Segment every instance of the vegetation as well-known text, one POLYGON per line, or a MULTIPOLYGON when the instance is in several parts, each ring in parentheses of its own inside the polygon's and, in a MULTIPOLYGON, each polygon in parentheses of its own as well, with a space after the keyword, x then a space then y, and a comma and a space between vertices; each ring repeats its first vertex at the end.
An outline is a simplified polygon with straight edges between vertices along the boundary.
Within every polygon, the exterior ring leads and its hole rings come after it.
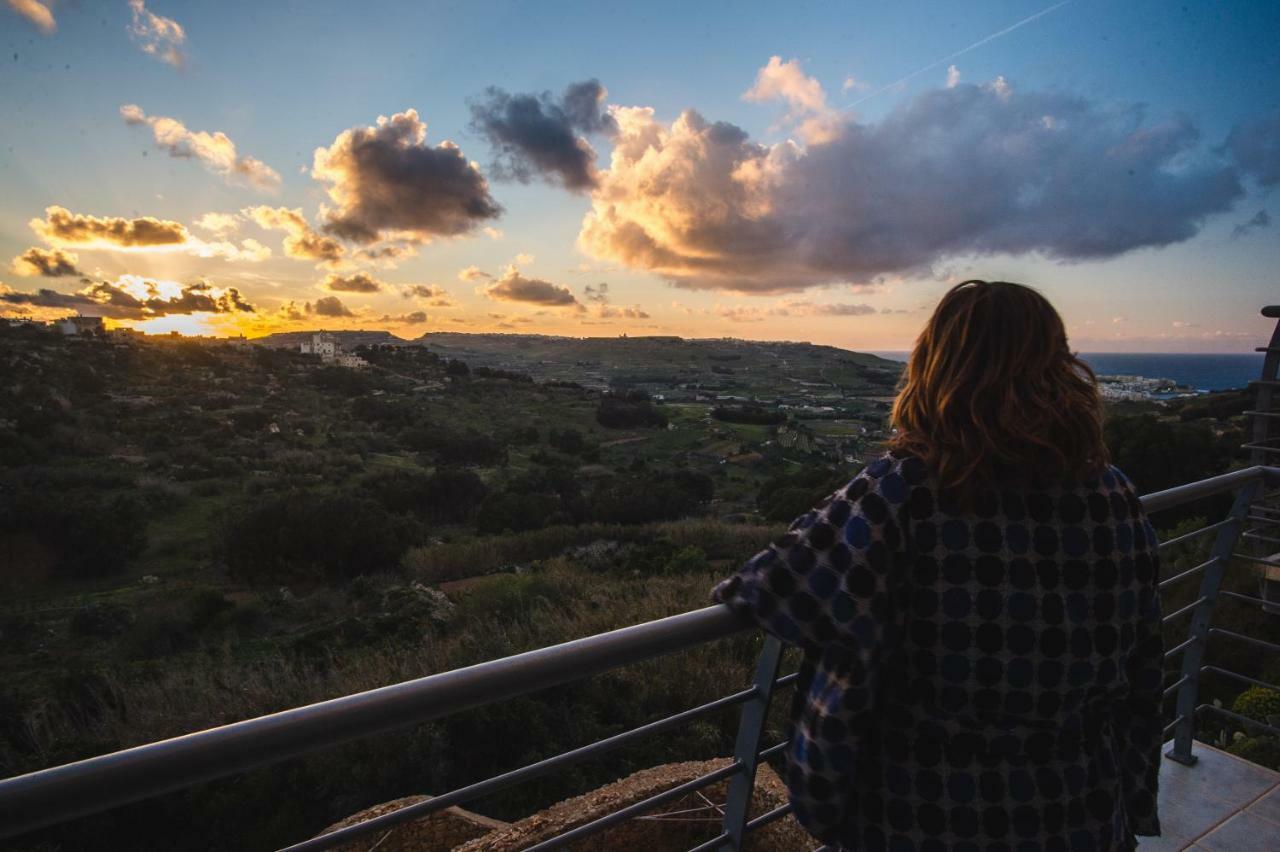
MULTIPOLYGON (((0 709, 0 766, 9 775, 674 614, 704 604, 711 584, 757 551, 787 523, 847 480, 880 441, 896 368, 869 356, 804 345, 628 339, 601 342, 446 335, 413 347, 372 339, 358 351, 373 367, 363 371, 327 367, 290 349, 172 340, 67 339, 33 328, 0 327, 0 434, 0 709), (798 387, 817 387, 782 417, 780 405, 798 387), (706 398, 717 393, 757 400, 730 404, 706 398), (832 410, 799 415, 805 399, 832 410)), ((66 825, 30 839, 31 848, 94 848, 126 833, 136 848, 268 847, 292 843, 363 807, 410 793, 437 793, 738 690, 750 676, 759 638, 743 637, 66 825)), ((1239 461, 1239 405, 1209 397, 1162 406, 1128 404, 1109 418, 1106 432, 1116 462, 1147 491, 1222 471, 1239 461)), ((733 746, 732 711, 476 804, 480 812, 513 817, 656 762, 727 754, 733 746)), ((1219 643, 1207 662, 1275 683, 1257 656, 1219 643)), ((1242 632, 1280 640, 1257 608, 1225 600, 1218 605, 1242 632)), ((1271 698, 1244 698, 1233 684, 1206 679, 1205 697, 1251 714, 1271 698)), ((1162 569, 1168 577, 1203 561, 1209 540, 1201 537, 1170 553, 1162 569)), ((1166 536, 1189 530, 1219 509, 1209 501, 1186 514, 1158 519, 1166 536)), ((1273 744, 1224 725, 1226 741, 1261 760, 1273 744)), ((1167 612, 1194 600, 1194 583, 1169 590, 1167 612)), ((785 702, 777 702, 768 741, 783 737, 785 702)), ((1239 572, 1230 586, 1249 595, 1252 574, 1239 572)), ((1185 623, 1167 627, 1173 645, 1185 623)))

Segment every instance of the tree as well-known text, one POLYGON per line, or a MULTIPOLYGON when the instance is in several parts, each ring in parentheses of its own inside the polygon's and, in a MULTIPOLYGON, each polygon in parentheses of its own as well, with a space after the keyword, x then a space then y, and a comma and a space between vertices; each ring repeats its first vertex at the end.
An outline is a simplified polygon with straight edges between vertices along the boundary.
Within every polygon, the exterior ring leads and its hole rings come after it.
POLYGON ((395 570, 404 551, 422 539, 422 527, 405 516, 393 514, 367 496, 319 492, 297 491, 267 499, 245 502, 216 533, 215 545, 233 575, 246 579, 274 580, 284 577, 304 577, 314 579, 346 579, 363 574, 395 570))

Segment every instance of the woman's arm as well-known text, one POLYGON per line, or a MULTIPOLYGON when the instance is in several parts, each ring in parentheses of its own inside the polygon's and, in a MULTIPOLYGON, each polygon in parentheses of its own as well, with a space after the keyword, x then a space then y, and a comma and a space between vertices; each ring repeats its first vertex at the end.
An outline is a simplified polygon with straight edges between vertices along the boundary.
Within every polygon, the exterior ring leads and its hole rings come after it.
POLYGON ((748 561, 744 567, 714 588, 713 597, 755 620, 763 629, 789 643, 815 651, 833 643, 866 648, 898 639, 901 583, 908 570, 901 510, 911 488, 898 464, 888 457, 873 462, 847 485, 829 497, 820 506, 793 521, 786 534, 748 561))

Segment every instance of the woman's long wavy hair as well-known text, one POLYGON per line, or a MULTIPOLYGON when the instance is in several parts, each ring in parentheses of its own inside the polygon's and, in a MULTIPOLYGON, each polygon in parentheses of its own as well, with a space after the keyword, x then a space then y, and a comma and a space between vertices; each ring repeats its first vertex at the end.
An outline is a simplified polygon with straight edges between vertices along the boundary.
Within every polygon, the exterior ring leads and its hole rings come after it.
POLYGON ((1102 432, 1101 404, 1093 371, 1069 350, 1064 325, 1055 308, 1037 291, 1016 283, 967 280, 945 294, 914 346, 891 417, 896 433, 889 442, 890 450, 915 454, 935 474, 941 487, 954 490, 967 505, 978 489, 1006 483, 1039 480, 1085 480, 1099 473, 1109 460, 1102 432))

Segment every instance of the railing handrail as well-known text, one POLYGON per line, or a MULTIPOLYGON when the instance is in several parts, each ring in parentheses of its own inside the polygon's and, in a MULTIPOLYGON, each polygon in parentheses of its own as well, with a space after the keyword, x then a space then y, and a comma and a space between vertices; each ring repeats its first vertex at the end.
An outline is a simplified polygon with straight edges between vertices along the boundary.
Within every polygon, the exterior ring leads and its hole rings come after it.
POLYGON ((312 704, 0 780, 0 837, 10 836, 255 768, 348 741, 514 697, 729 636, 748 627, 749 623, 723 605, 717 605, 494 660, 312 704))
MULTIPOLYGON (((427 721, 481 705, 504 700, 722 638, 749 628, 749 622, 721 604, 499 659, 366 691, 0 780, 0 837, 7 837, 316 751, 339 743, 427 721)), ((1146 511, 1155 512, 1206 496, 1235 490, 1253 482, 1280 483, 1280 467, 1253 466, 1140 497, 1146 511)))

